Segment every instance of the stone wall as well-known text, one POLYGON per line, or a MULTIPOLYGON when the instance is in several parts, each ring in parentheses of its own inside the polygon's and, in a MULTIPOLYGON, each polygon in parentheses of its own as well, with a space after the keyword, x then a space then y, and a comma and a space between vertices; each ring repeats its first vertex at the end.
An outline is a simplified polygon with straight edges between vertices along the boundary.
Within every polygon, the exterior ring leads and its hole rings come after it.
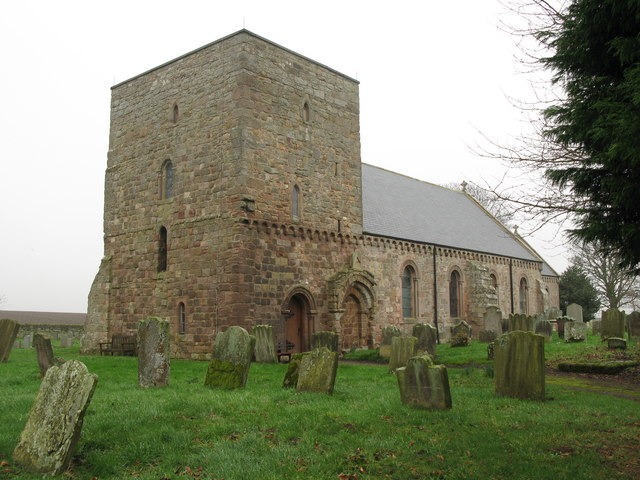
POLYGON ((75 339, 80 339, 84 333, 84 328, 80 325, 62 325, 44 324, 40 325, 36 324, 21 324, 19 329, 18 338, 22 338, 27 335, 32 335, 36 333, 44 334, 44 335, 57 340, 63 334, 75 339))

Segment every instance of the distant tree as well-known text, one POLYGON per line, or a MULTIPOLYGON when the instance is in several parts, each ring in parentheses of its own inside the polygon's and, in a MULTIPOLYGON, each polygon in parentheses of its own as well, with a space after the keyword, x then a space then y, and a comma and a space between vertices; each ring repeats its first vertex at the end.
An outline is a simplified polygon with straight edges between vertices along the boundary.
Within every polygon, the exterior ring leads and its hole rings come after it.
POLYGON ((514 220, 514 213, 509 207, 506 201, 498 197, 496 194, 473 183, 464 182, 460 183, 451 182, 444 185, 443 186, 452 190, 463 191, 470 195, 490 213, 504 225, 510 227, 514 220))
POLYGON ((561 309, 565 312, 569 304, 574 303, 581 305, 583 309, 583 316, 584 320, 592 320, 601 305, 598 292, 587 276, 578 265, 570 265, 560 277, 559 285, 560 303, 561 309))
POLYGON ((607 308, 620 309, 627 306, 635 307, 640 297, 640 281, 638 276, 620 266, 622 262, 619 256, 613 253, 604 255, 597 245, 589 244, 580 244, 574 247, 574 255, 570 262, 579 268, 590 280, 598 292, 598 296, 602 304, 607 308))

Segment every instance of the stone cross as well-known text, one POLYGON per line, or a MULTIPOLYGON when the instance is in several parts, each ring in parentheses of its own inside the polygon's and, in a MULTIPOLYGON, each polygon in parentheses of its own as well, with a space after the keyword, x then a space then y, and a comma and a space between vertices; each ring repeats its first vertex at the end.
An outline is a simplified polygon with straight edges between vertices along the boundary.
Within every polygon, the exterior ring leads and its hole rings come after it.
POLYGON ((55 365, 49 368, 43 380, 18 443, 13 453, 13 460, 33 472, 48 475, 59 475, 67 469, 81 432, 84 415, 89 404, 98 380, 97 376, 89 373, 85 365, 77 360, 71 360, 60 366, 55 365))
POLYGON ((254 351, 256 339, 243 328, 238 326, 233 326, 224 332, 218 333, 215 340, 212 358, 207 371, 205 382, 206 386, 232 389, 245 387, 254 351))
POLYGON ((444 365, 434 366, 430 355, 411 357, 405 366, 396 370, 396 374, 402 403, 420 408, 431 409, 449 409, 452 405, 447 370, 444 365))
POLYGON ((583 307, 575 303, 572 303, 567 306, 566 312, 566 316, 573 318, 575 322, 583 322, 583 307))
POLYGON ((499 337, 494 344, 494 374, 495 390, 498 395, 516 398, 540 400, 545 400, 544 337, 531 332, 519 331, 514 331, 499 337))
POLYGON ((410 337, 401 337, 397 336, 392 339, 391 355, 388 369, 389 373, 395 373, 395 369, 405 366, 409 358, 413 357, 415 355, 417 342, 417 338, 412 336, 410 337))
POLYGON ((0 362, 7 362, 17 336, 20 326, 17 322, 11 319, 0 319, 0 362))
POLYGON ((414 324, 412 332, 412 336, 417 338, 416 352, 422 352, 434 356, 436 355, 436 328, 427 324, 414 324))
POLYGON ((252 328, 252 334, 256 337, 255 350, 255 360, 259 363, 273 363, 277 362, 275 339, 272 325, 257 325, 252 328))
POLYGON ((169 385, 170 365, 170 326, 168 321, 157 317, 152 317, 138 321, 137 341, 138 349, 138 383, 141 388, 162 387, 169 385))
POLYGON ((325 347, 321 347, 303 355, 301 360, 298 375, 296 390, 302 392, 307 392, 333 394, 338 365, 338 354, 325 347))

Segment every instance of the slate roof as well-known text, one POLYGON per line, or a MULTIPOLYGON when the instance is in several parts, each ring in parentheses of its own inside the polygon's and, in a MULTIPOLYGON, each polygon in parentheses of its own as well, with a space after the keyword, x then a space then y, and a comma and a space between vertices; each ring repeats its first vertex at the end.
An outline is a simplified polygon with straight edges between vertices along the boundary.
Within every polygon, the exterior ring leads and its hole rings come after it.
MULTIPOLYGON (((523 244, 497 220, 464 193, 429 183, 366 164, 362 164, 363 229, 365 233, 486 253, 539 262, 543 261, 534 251, 523 244)), ((542 275, 558 276, 553 270, 543 262, 542 275)))

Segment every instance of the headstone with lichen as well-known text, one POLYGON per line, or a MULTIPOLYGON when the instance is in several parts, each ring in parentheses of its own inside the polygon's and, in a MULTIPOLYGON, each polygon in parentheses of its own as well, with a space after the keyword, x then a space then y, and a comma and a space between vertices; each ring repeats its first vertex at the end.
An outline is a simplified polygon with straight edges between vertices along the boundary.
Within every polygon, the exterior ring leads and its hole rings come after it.
POLYGON ((626 326, 629 340, 640 341, 640 312, 635 311, 626 316, 626 326))
POLYGON ((296 388, 298 381, 299 374, 300 364, 304 355, 309 354, 308 353, 300 353, 292 354, 290 361, 289 360, 287 371, 286 371, 282 386, 284 388, 296 388))
POLYGON ((321 347, 305 354, 301 359, 298 374, 298 379, 296 385, 296 390, 302 392, 307 392, 332 394, 334 389, 338 365, 338 353, 332 351, 325 347, 321 347))
POLYGON ((394 373, 396 369, 405 366, 409 358, 413 357, 416 352, 417 338, 412 336, 408 337, 393 337, 392 342, 391 354, 388 369, 389 373, 394 373))
POLYGON ((430 355, 411 357, 405 367, 397 368, 396 373, 402 403, 419 408, 432 409, 449 409, 452 405, 447 370, 444 365, 434 365, 430 355))
POLYGON ((544 336, 547 342, 551 341, 553 332, 553 326, 551 322, 547 320, 540 320, 536 322, 534 329, 536 333, 544 336))
POLYGON ((45 475, 58 475, 66 470, 71 460, 74 449, 80 436, 85 412, 90 402, 97 383, 97 376, 88 372, 85 364, 71 359, 60 366, 55 365, 49 368, 42 382, 22 433, 13 454, 13 459, 28 470, 45 475))
POLYGON ((625 330, 625 313, 616 309, 610 309, 602 313, 601 326, 601 336, 603 340, 609 338, 609 337, 624 338, 625 330))
POLYGON ((586 340, 587 334, 587 324, 580 321, 565 322, 565 331, 564 340, 569 343, 582 342, 586 340))
POLYGON ((255 360, 259 363, 275 363, 277 362, 275 338, 272 325, 257 325, 252 328, 252 334, 256 337, 255 350, 255 360))
POLYGON ((467 346, 470 344, 471 334, 471 328, 466 321, 462 320, 451 328, 451 338, 450 343, 452 347, 458 347, 467 346))
POLYGON ((483 316, 484 330, 493 331, 497 333, 501 333, 502 329, 502 313, 496 306, 491 306, 487 307, 483 316))
POLYGON ((20 326, 17 322, 11 319, 0 319, 0 362, 7 362, 17 336, 20 326))
POLYGON ((63 359, 54 357, 53 349, 51 343, 51 339, 39 333, 34 333, 33 344, 35 349, 41 378, 43 378, 50 367, 54 365, 60 365, 65 362, 63 359))
POLYGON ((428 324, 414 324, 412 332, 412 336, 416 337, 417 341, 416 348, 416 352, 423 352, 432 356, 436 356, 436 347, 437 339, 435 327, 428 324))
POLYGON ((534 328, 535 318, 532 316, 524 314, 509 314, 509 332, 518 331, 529 331, 533 332, 534 328))
POLYGON ((163 387, 169 385, 170 365, 170 327, 169 322, 156 316, 138 321, 137 343, 138 347, 138 383, 141 388, 163 387))
POLYGON ((327 347, 330 351, 339 352, 339 336, 337 333, 329 331, 322 331, 320 332, 315 332, 312 336, 312 349, 323 347, 327 347))
POLYGON ((392 339, 395 337, 398 337, 402 335, 401 331, 398 326, 393 325, 382 328, 382 338, 379 350, 379 355, 384 358, 390 358, 391 354, 392 339))
POLYGON ((564 316, 556 318, 556 322, 557 330, 559 338, 565 338, 565 324, 568 322, 572 321, 572 319, 568 317, 564 316))
POLYGON ((250 335, 243 327, 233 326, 224 332, 218 333, 215 340, 212 358, 207 371, 205 382, 205 386, 233 389, 245 387, 255 347, 255 337, 250 335))
POLYGON ((515 331, 499 336, 494 345, 494 380, 496 393, 501 396, 525 399, 545 400, 544 337, 531 332, 515 331))
POLYGON ((566 312, 566 316, 572 318, 576 322, 583 322, 583 307, 576 303, 572 303, 567 306, 566 312))

